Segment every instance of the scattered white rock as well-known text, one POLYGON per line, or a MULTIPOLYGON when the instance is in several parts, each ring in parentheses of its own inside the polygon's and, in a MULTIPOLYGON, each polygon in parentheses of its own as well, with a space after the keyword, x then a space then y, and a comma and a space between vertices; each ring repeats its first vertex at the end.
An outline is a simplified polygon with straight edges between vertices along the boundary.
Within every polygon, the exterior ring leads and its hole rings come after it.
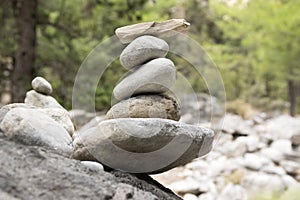
POLYGON ((90 171, 96 172, 103 171, 104 169, 103 165, 97 162, 93 161, 81 161, 81 164, 85 165, 90 171))
POLYGON ((265 165, 267 166, 263 166, 261 169, 262 172, 265 172, 271 174, 281 175, 285 175, 286 173, 286 172, 282 167, 271 165, 265 165))
POLYGON ((268 158, 277 163, 279 163, 283 158, 284 157, 282 152, 278 151, 277 149, 271 148, 266 148, 264 149, 263 149, 259 152, 263 155, 268 158))
POLYGON ((248 198, 247 192, 246 189, 239 185, 228 184, 223 190, 218 198, 218 200, 247 200, 248 198))
POLYGON ((266 125, 271 137, 272 137, 273 140, 282 139, 289 139, 294 135, 300 132, 300 125, 299 127, 300 122, 300 118, 290 117, 292 116, 286 115, 281 115, 277 117, 269 120, 268 121, 266 125))
POLYGON ((251 172, 253 173, 248 173, 243 179, 241 182, 241 186, 242 186, 251 192, 256 192, 269 191, 273 193, 276 192, 281 192, 285 189, 285 185, 283 181, 280 177, 281 176, 272 175, 261 172, 251 172))
POLYGON ((292 174, 300 174, 300 163, 298 162, 286 160, 283 160, 279 163, 281 164, 279 165, 285 169, 287 173, 292 174))
POLYGON ((270 162, 271 164, 271 160, 261 155, 252 153, 248 153, 246 154, 245 154, 244 158, 245 164, 244 162, 245 167, 255 170, 259 170, 264 166, 269 164, 270 162))
POLYGON ((270 147, 279 151, 284 154, 291 153, 292 151, 292 144, 290 140, 288 139, 279 139, 277 140, 276 140, 272 143, 270 147))
POLYGON ((198 199, 199 200, 216 200, 217 197, 215 197, 217 196, 210 193, 203 193, 205 194, 201 194, 198 199))
POLYGON ((289 188, 297 185, 298 183, 294 178, 288 175, 285 175, 281 176, 281 177, 287 189, 288 188, 289 188))
POLYGON ((248 136, 238 137, 235 141, 235 143, 241 143, 246 145, 247 147, 247 151, 249 152, 253 152, 259 149, 260 148, 260 144, 259 137, 255 135, 250 135, 252 136, 248 136))
POLYGON ((189 178, 187 179, 175 182, 167 186, 171 189, 171 190, 179 194, 184 194, 188 193, 193 194, 197 194, 199 193, 199 189, 200 185, 199 182, 191 178, 189 178))
POLYGON ((50 95, 52 92, 52 87, 50 83, 45 79, 42 77, 37 77, 33 79, 31 83, 32 85, 32 87, 36 92, 41 93, 46 95, 50 95))
POLYGON ((183 197, 184 200, 198 200, 198 197, 196 195, 192 194, 185 194, 183 197))

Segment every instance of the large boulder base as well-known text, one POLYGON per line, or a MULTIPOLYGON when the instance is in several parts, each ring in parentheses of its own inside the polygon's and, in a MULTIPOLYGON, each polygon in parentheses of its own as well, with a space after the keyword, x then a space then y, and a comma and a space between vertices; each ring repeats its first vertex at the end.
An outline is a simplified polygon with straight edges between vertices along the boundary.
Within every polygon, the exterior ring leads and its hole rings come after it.
POLYGON ((104 171, 90 171, 87 167, 76 160, 64 157, 48 149, 42 147, 22 145, 9 140, 0 132, 0 195, 1 199, 9 200, 32 199, 62 199, 66 200, 71 199, 81 200, 85 199, 96 200, 125 200, 129 199, 134 200, 138 200, 142 199, 147 200, 179 200, 181 199, 169 190, 158 183, 146 175, 133 175, 126 173, 115 171, 109 173, 104 171))

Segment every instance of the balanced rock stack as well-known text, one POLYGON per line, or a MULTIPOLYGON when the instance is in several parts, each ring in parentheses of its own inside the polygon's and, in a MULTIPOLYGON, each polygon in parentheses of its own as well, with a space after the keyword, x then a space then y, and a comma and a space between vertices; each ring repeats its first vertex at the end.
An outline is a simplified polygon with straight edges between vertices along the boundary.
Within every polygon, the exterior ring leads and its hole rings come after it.
POLYGON ((123 67, 131 71, 127 76, 116 85, 113 92, 114 97, 121 102, 114 105, 108 112, 104 121, 80 134, 73 142, 74 148, 73 157, 82 160, 96 160, 109 167, 125 171, 137 173, 159 173, 187 163, 196 157, 205 155, 211 150, 214 134, 211 130, 178 122, 180 118, 179 107, 177 101, 173 98, 164 93, 170 90, 176 79, 176 71, 173 62, 165 57, 169 49, 168 44, 160 37, 167 37, 180 31, 185 30, 189 24, 185 20, 177 19, 174 19, 163 22, 149 22, 132 25, 119 28, 115 31, 117 36, 123 44, 128 44, 120 55, 120 61, 123 67))
POLYGON ((32 86, 33 90, 27 91, 24 103, 14 103, 3 106, 0 110, 0 128, 4 133, 4 135, 11 139, 27 145, 34 145, 47 147, 53 149, 59 153, 70 156, 72 149, 72 137, 75 131, 69 113, 51 96, 52 90, 52 86, 48 81, 41 77, 36 77, 32 82, 32 86))

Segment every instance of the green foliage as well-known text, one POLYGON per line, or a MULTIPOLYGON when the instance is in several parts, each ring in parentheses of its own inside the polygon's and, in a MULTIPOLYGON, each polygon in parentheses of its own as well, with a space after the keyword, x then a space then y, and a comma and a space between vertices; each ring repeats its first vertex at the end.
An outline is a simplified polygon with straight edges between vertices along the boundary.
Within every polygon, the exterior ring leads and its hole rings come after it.
MULTIPOLYGON (((54 0, 50 1, 39 1, 38 14, 36 62, 34 67, 37 75, 46 76, 54 86, 54 95, 66 108, 71 109, 72 88, 77 71, 92 49, 104 40, 114 34, 114 30, 118 27, 130 24, 147 21, 158 21, 180 16, 179 10, 183 10, 185 17, 191 24, 189 34, 202 45, 219 67, 224 83, 228 100, 243 99, 249 103, 263 107, 264 103, 272 106, 272 100, 286 101, 288 97, 287 92, 287 81, 299 82, 300 68, 300 12, 298 12, 300 1, 288 0, 262 0, 238 1, 234 4, 230 5, 221 0, 129 0, 54 0)), ((13 61, 17 47, 17 27, 16 16, 18 12, 18 6, 17 1, 0 1, 0 22, 1 30, 0 35, 3 39, 0 43, 0 58, 8 58, 13 61)), ((100 81, 96 90, 96 110, 106 110, 111 104, 111 92, 116 83, 126 72, 117 60, 108 67, 100 81)), ((196 92, 208 92, 205 81, 195 73, 195 69, 185 60, 169 54, 170 59, 174 60, 177 70, 187 78, 196 92)), ((83 96, 80 101, 89 102, 90 100, 83 96)), ((1 72, 0 77, 4 76, 1 72)))
POLYGON ((252 0, 247 3, 239 1, 234 5, 230 6, 217 0, 213 0, 211 4, 217 14, 216 23, 222 32, 222 44, 210 44, 206 45, 207 49, 214 60, 220 67, 224 80, 228 99, 243 98, 250 102, 254 102, 259 98, 282 99, 287 101, 287 81, 291 80, 297 82, 299 78, 300 69, 299 62, 300 44, 298 35, 300 30, 300 13, 296 10, 299 6, 300 1, 284 1, 272 0, 268 1, 260 0, 252 0))
POLYGON ((299 184, 295 186, 292 186, 282 193, 273 193, 265 191, 266 192, 261 192, 256 194, 252 194, 250 197, 250 200, 298 200, 300 195, 299 184))

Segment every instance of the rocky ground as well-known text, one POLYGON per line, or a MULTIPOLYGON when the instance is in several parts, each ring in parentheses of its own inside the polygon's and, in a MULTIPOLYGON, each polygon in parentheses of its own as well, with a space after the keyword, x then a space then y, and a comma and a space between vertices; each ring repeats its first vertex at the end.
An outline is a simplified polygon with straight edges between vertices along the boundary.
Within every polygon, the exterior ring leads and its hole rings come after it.
MULTIPOLYGON (((287 115, 268 116, 268 114, 260 113, 249 119, 245 120, 240 116, 231 114, 226 115, 220 130, 216 130, 213 149, 207 156, 196 159, 185 165, 151 177, 145 174, 134 175, 104 167, 98 162, 93 162, 84 151, 80 151, 84 159, 75 160, 74 154, 76 145, 81 144, 74 141, 93 129, 101 121, 102 127, 111 120, 105 121, 107 116, 94 117, 94 115, 80 111, 67 111, 50 95, 52 91, 51 85, 45 80, 39 77, 33 80, 33 90, 27 92, 24 103, 9 104, 0 108, 0 199, 113 199, 117 200, 130 199, 181 199, 179 196, 186 200, 245 200, 250 199, 257 194, 264 195, 273 200, 276 195, 290 193, 290 189, 296 193, 284 199, 299 200, 300 166, 300 117, 293 118, 287 115)), ((189 124, 176 122, 176 126, 166 119, 159 119, 169 124, 165 132, 170 133, 180 127, 184 134, 193 135, 198 131, 205 133, 199 126, 210 128, 209 115, 213 109, 216 115, 222 116, 222 108, 218 106, 216 100, 207 95, 199 94, 197 99, 191 98, 181 99, 182 107, 181 121, 189 124)), ((117 155, 104 148, 97 152, 100 156, 105 150, 111 160, 116 160, 122 164, 124 158, 127 158, 127 165, 131 166, 134 161, 125 156, 121 159, 117 159, 117 155)), ((196 153, 204 155, 211 149, 203 145, 209 143, 199 142, 196 153)), ((146 128, 132 119, 119 118, 128 125, 132 122, 129 128, 135 130, 134 126, 146 128)), ((130 143, 129 147, 144 149, 149 143, 130 143)), ((195 154, 192 158, 188 156, 183 162, 167 168, 165 170, 187 163, 199 154, 195 154)), ((136 167, 142 166, 147 167, 154 164, 147 160, 136 167)), ((102 130, 98 130, 92 135, 91 142, 97 137, 102 130)), ((158 118, 154 118, 149 130, 156 126, 158 118)), ((168 112, 171 119, 179 114, 175 112, 168 112)), ((213 134, 203 134, 199 139, 210 136, 212 142, 213 134)), ((154 140, 152 144, 158 145, 162 137, 158 140, 154 140)), ((163 156, 181 148, 177 147, 163 156)), ((141 129, 143 134, 147 133, 147 129, 141 129)), ((171 100, 165 99, 161 102, 168 102, 171 100)), ((144 101, 148 99, 137 99, 144 101)))
POLYGON ((147 175, 134 175, 117 171, 105 172, 100 168, 96 168, 95 165, 86 165, 77 160, 71 159, 59 154, 55 151, 45 147, 31 146, 26 145, 13 141, 7 139, 1 131, 0 134, 0 200, 35 199, 63 199, 101 199, 105 200, 146 199, 156 200, 161 199, 181 199, 147 175))
MULTIPOLYGON (((152 176, 157 180, 164 185, 183 197, 186 200, 244 200, 252 198, 256 199, 261 195, 268 199, 274 199, 276 195, 282 194, 288 190, 295 190, 299 191, 300 187, 300 118, 293 118, 287 115, 280 115, 275 117, 271 117, 264 113, 262 113, 248 120, 243 120, 239 115, 227 114, 224 121, 222 129, 216 138, 213 150, 206 157, 197 159, 190 163, 182 167, 176 168, 162 174, 152 176)), ((300 192, 286 199, 300 199, 300 192)), ((202 125, 210 126, 207 123, 202 125)))

